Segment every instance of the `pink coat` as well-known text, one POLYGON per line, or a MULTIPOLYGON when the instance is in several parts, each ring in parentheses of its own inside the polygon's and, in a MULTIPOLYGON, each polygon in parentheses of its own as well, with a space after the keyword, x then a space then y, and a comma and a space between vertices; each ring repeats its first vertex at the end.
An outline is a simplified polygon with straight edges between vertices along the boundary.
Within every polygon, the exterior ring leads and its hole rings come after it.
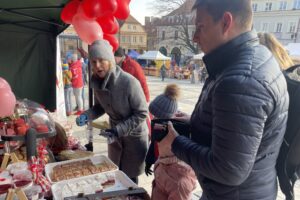
POLYGON ((184 164, 180 161, 179 163, 165 164, 157 162, 155 165, 154 172, 155 179, 153 182, 153 187, 151 199, 154 200, 191 200, 192 191, 196 188, 196 182, 197 180, 194 172, 192 168, 186 164, 184 164))

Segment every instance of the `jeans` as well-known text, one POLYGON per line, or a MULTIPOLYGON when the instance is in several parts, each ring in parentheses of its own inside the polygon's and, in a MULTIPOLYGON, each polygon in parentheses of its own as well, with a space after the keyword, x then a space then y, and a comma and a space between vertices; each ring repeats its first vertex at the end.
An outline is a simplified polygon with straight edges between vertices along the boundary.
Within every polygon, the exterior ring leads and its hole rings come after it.
POLYGON ((66 87, 68 88, 64 88, 65 104, 67 114, 72 112, 72 103, 71 99, 72 87, 66 87))
POLYGON ((84 91, 85 87, 83 85, 82 90, 82 94, 83 106, 83 110, 85 110, 85 92, 84 91))
POLYGON ((78 107, 78 111, 83 111, 83 107, 82 92, 82 88, 73 88, 73 92, 75 97, 76 103, 78 107))

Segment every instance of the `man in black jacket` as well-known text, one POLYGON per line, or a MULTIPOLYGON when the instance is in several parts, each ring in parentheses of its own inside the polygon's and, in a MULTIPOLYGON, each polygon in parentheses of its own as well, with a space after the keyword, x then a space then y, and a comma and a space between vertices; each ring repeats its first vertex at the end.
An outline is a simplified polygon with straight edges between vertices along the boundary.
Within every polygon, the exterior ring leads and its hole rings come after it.
POLYGON ((289 100, 284 76, 281 72, 278 64, 270 52, 264 47, 260 45, 255 31, 251 31, 252 23, 251 0, 196 0, 194 7, 197 13, 196 20, 196 31, 193 40, 198 43, 205 55, 203 59, 207 68, 209 76, 206 81, 199 99, 191 116, 179 112, 177 119, 190 121, 191 129, 191 139, 178 135, 169 121, 169 133, 161 142, 169 146, 177 157, 187 163, 194 169, 203 190, 202 200, 275 200, 277 195, 277 186, 275 165, 286 127, 287 115, 289 100))

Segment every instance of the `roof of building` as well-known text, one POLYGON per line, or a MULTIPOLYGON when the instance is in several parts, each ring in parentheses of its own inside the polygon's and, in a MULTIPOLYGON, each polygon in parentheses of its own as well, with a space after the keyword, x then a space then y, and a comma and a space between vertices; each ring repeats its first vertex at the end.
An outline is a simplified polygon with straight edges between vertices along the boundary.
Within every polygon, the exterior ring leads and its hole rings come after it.
POLYGON ((130 16, 126 19, 125 23, 139 24, 141 25, 141 23, 136 20, 132 15, 128 15, 130 16))
POLYGON ((178 15, 191 13, 192 8, 195 3, 196 0, 186 0, 185 3, 184 3, 178 8, 167 15, 165 16, 169 16, 178 15))

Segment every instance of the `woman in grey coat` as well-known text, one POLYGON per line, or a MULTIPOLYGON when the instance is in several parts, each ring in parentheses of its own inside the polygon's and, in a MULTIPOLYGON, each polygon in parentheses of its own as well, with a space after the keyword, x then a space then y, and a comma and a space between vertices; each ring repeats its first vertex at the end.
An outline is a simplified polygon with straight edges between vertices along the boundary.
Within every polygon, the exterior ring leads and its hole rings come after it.
POLYGON ((104 40, 98 40, 93 43, 89 50, 89 58, 92 68, 93 74, 91 78, 91 87, 93 88, 95 96, 95 101, 94 106, 79 116, 76 120, 77 124, 81 126, 85 124, 88 121, 93 120, 101 116, 105 113, 109 115, 111 129, 106 129, 103 135, 109 139, 108 150, 108 157, 118 166, 120 170, 124 171, 133 181, 138 182, 137 178, 144 170, 144 162, 148 145, 148 129, 146 124, 146 120, 148 109, 144 94, 140 84, 134 77, 127 73, 122 71, 115 63, 114 56, 112 49, 108 42, 104 40))

